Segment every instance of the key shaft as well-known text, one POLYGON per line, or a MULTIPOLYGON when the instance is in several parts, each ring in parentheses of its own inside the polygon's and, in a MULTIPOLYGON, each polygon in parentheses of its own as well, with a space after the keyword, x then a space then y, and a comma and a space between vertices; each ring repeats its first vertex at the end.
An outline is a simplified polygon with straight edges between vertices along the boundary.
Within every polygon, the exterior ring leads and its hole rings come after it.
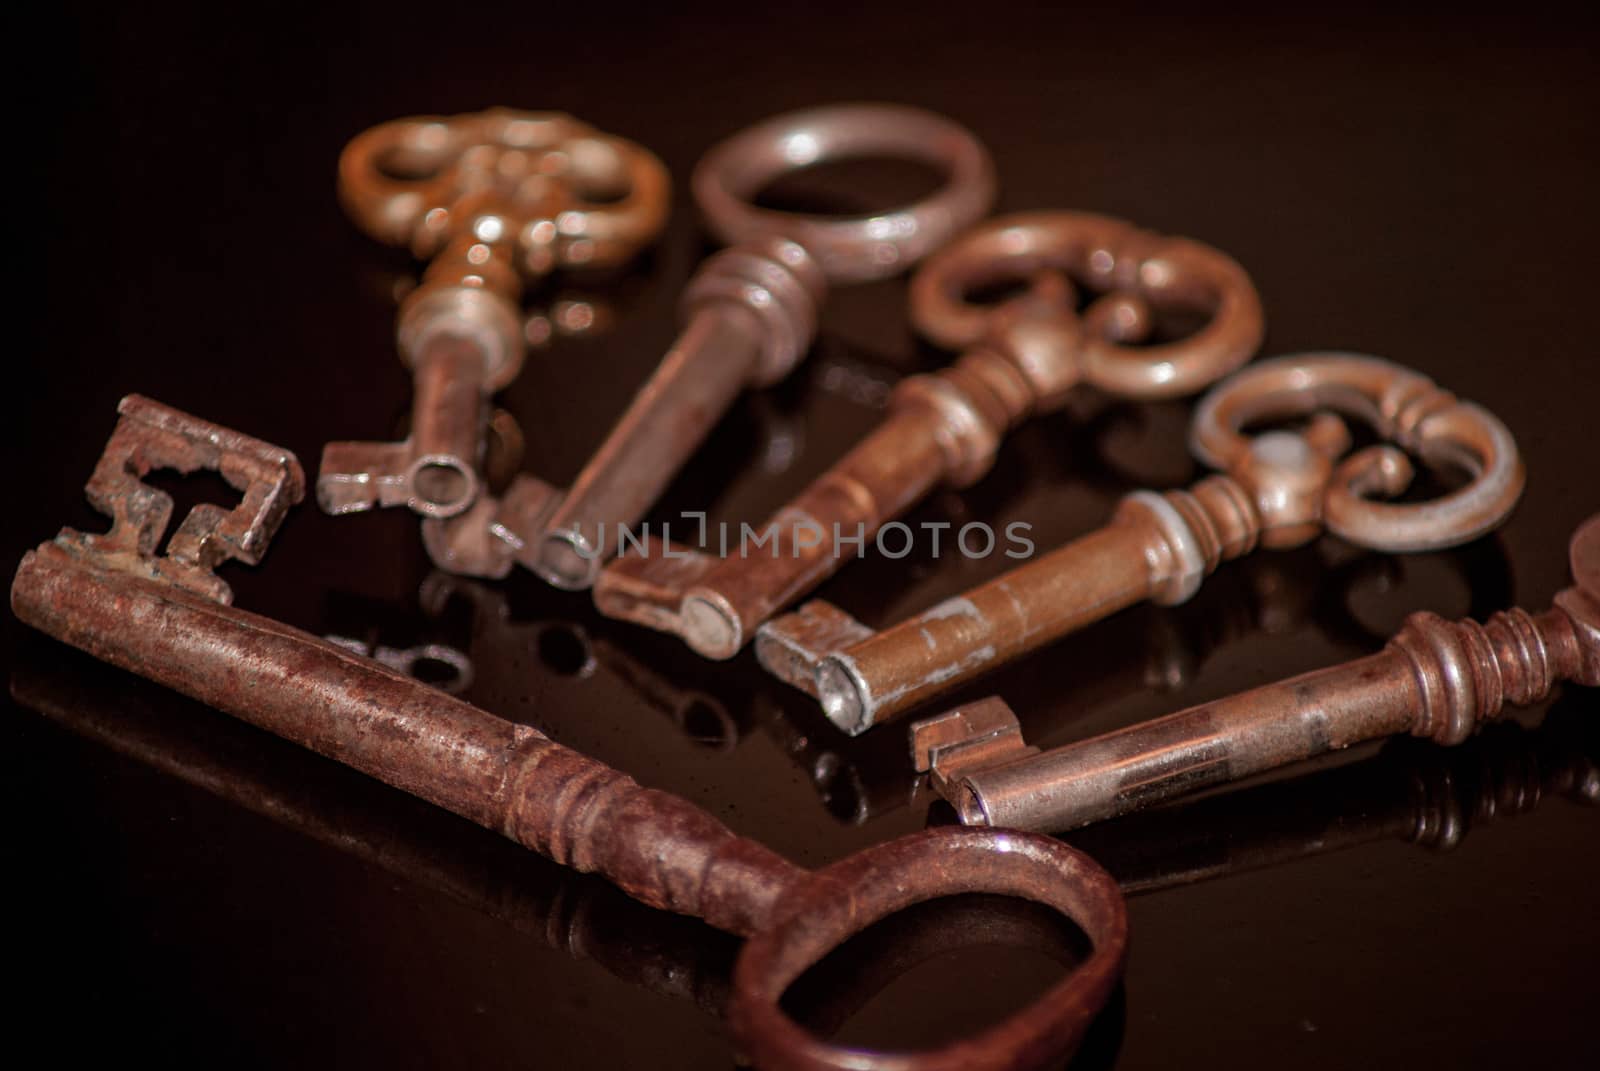
POLYGON ((536 572, 551 584, 568 589, 588 589, 602 565, 616 552, 622 528, 636 526, 745 387, 769 385, 786 375, 809 348, 827 283, 812 257, 796 243, 775 239, 736 247, 713 256, 696 274, 683 297, 687 323, 684 331, 546 521, 535 561, 536 572))

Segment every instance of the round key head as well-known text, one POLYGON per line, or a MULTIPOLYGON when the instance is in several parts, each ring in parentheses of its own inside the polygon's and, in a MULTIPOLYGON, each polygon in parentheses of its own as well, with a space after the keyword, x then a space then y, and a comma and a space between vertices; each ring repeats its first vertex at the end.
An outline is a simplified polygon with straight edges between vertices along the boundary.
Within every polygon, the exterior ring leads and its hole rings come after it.
POLYGON ((1591 687, 1600 686, 1600 513, 1588 519, 1573 536, 1570 546, 1570 565, 1575 587, 1559 594, 1555 602, 1570 617, 1581 652, 1582 663, 1576 679, 1591 687))
POLYGON ((868 848, 801 879, 781 900, 774 919, 746 943, 735 966, 730 1021, 742 1051, 754 1066, 791 1071, 891 1067, 908 1071, 979 1071, 1055 1065, 1071 1052, 1108 998, 1121 972, 1128 937, 1125 903, 1116 882, 1089 857, 1055 839, 1009 830, 937 827, 868 848), (1030 900, 1058 910, 1081 928, 1091 947, 1088 957, 1031 1005, 980 1034, 937 1048, 898 1054, 869 1053, 820 1040, 792 1020, 780 1007, 780 998, 793 981, 844 941, 885 917, 920 902, 967 893, 986 893, 1030 900))
POLYGON ((692 192, 711 230, 725 245, 776 237, 798 242, 815 258, 830 283, 847 283, 886 278, 906 270, 990 210, 995 191, 994 167, 987 151, 972 133, 948 118, 921 109, 891 104, 856 103, 808 109, 780 115, 745 129, 710 149, 694 168, 692 192), (904 159, 931 165, 946 175, 944 184, 926 198, 893 210, 841 218, 759 208, 751 200, 782 174, 827 161, 872 158, 904 159))

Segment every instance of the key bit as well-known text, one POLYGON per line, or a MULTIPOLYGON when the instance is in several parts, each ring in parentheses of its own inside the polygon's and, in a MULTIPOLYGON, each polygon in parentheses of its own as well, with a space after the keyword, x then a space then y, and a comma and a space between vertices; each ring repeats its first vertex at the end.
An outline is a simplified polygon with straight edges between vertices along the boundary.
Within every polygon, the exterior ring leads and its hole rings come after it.
POLYGON ((943 345, 966 350, 953 366, 935 374, 912 376, 895 387, 886 421, 758 531, 764 545, 721 560, 681 549, 624 557, 603 572, 594 597, 602 613, 679 634, 698 654, 724 660, 736 654, 770 616, 833 574, 853 553, 940 483, 966 487, 988 472, 1004 434, 1026 417, 1059 408, 1073 386, 1086 382, 1128 398, 1167 398, 1195 391, 1244 363, 1259 344, 1263 329, 1259 299, 1245 272, 1226 255, 1195 242, 1150 234, 1118 220, 1077 213, 1049 213, 1001 218, 970 233, 931 258, 912 282, 912 318, 922 332, 943 345), (1135 348, 1153 332, 1157 311, 1206 314, 1210 321, 1188 339, 1135 348), (966 292, 1019 278, 1031 282, 1027 294, 994 307, 970 304, 966 292), (1074 283, 1104 294, 1081 316, 1075 312, 1074 283))
POLYGON ((640 146, 598 131, 563 114, 496 110, 459 117, 399 119, 370 129, 349 143, 340 159, 339 195, 352 219, 370 235, 429 262, 422 284, 405 298, 398 317, 398 348, 415 381, 411 431, 404 441, 388 443, 336 442, 326 446, 316 487, 322 509, 335 514, 401 504, 426 517, 452 517, 470 508, 480 495, 490 398, 519 373, 528 342, 519 307, 524 284, 564 267, 604 267, 624 263, 653 241, 665 221, 670 183, 663 164, 640 146))
POLYGON ((915 109, 882 105, 847 105, 782 115, 743 131, 709 151, 697 167, 692 188, 708 222, 722 240, 737 244, 713 257, 695 274, 683 298, 685 330, 545 522, 532 567, 547 582, 566 589, 588 589, 619 546, 622 530, 638 523, 744 388, 769 386, 786 376, 810 347, 827 283, 880 278, 902 271, 987 211, 994 194, 988 154, 970 133, 948 119, 915 109), (747 201, 781 173, 837 156, 869 156, 880 154, 924 160, 945 170, 949 181, 934 195, 896 212, 847 219, 820 219, 755 207, 747 201))
POLYGON ((1421 375, 1381 359, 1351 355, 1304 355, 1264 362, 1232 376, 1202 400, 1191 429, 1192 448, 1202 462, 1223 470, 1182 492, 1136 492, 1125 499, 1108 525, 876 634, 829 606, 815 602, 763 628, 757 650, 768 670, 818 697, 830 719, 847 733, 860 732, 1145 598, 1166 606, 1187 602, 1217 565, 1256 549, 1297 547, 1327 529, 1359 546, 1390 552, 1442 549, 1475 539, 1496 527, 1513 509, 1525 484, 1522 465, 1510 432, 1485 409, 1458 401, 1421 375), (1411 481, 1412 463, 1391 444, 1370 448, 1340 462, 1352 439, 1337 412, 1365 420, 1380 435, 1433 464, 1463 467, 1474 477, 1468 485, 1430 503, 1394 505, 1368 501, 1367 494, 1401 494, 1411 481), (1240 432, 1248 422, 1309 417, 1301 432, 1273 431, 1248 439, 1240 432), (829 651, 818 639, 818 622, 827 619, 836 634, 858 637, 829 651))
MULTIPOLYGON (((947 715, 917 723, 912 730, 913 759, 955 807, 963 823, 1062 831, 1373 739, 1407 733, 1445 745, 1460 744, 1509 705, 1524 706, 1543 700, 1563 681, 1600 687, 1600 517, 1597 513, 1580 526, 1569 545, 1574 586, 1557 595, 1552 608, 1536 615, 1518 608, 1494 614, 1485 623, 1448 621, 1432 613, 1416 613, 1379 653, 1040 754, 1024 746, 1018 733, 1008 754, 990 747, 969 749, 947 715)), ((966 737, 982 745, 995 733, 991 724, 966 737)))

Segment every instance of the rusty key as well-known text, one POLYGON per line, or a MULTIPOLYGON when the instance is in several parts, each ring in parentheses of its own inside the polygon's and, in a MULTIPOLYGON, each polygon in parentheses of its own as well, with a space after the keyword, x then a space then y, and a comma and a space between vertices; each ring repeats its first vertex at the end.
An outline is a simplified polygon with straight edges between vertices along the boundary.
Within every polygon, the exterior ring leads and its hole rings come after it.
POLYGON ((755 1066, 796 1069, 1009 1069, 1056 1064, 1069 1053, 1113 990, 1126 949, 1126 913, 1115 882, 1090 859, 1057 841, 1027 833, 951 828, 927 830, 872 847, 812 873, 730 830, 699 807, 668 793, 644 788, 616 770, 562 746, 527 725, 505 721, 371 659, 273 620, 232 607, 230 589, 211 570, 230 559, 258 562, 290 506, 303 495, 304 476, 291 453, 132 395, 120 404, 121 417, 87 489, 93 505, 114 519, 110 532, 99 536, 67 529, 23 558, 11 588, 11 604, 19 619, 102 660, 146 677, 460 815, 579 871, 601 874, 643 904, 693 916, 748 939, 735 966, 730 1020, 739 1049, 755 1066), (913 903, 971 892, 1012 896, 1048 905, 1076 922, 1092 946, 1081 966, 1020 1012, 973 1037, 914 1053, 882 1054, 833 1045, 809 1034, 780 1009, 779 999, 795 978, 848 937, 913 903), (236 508, 200 505, 181 523, 164 556, 155 554, 174 503, 142 477, 161 468, 215 470, 243 496, 236 508))
POLYGON ((1448 745, 1459 744, 1506 707, 1538 703, 1563 681, 1600 686, 1600 517, 1599 513, 1581 525, 1569 544, 1574 586, 1556 595, 1553 608, 1535 615, 1518 608, 1494 614, 1483 625, 1470 620, 1451 622, 1431 613, 1414 614, 1382 652, 1040 754, 1023 743, 1015 716, 995 697, 914 725, 912 756, 966 823, 1061 831, 1146 807, 1154 803, 1377 738, 1405 733, 1448 745))
POLYGON ((524 282, 563 267, 603 267, 625 263, 656 237, 666 219, 670 183, 664 167, 649 151, 560 114, 495 110, 462 116, 400 119, 371 128, 347 144, 339 164, 339 191, 349 215, 369 235, 429 261, 422 284, 407 297, 398 316, 398 348, 415 381, 410 436, 397 443, 335 442, 326 447, 317 484, 318 503, 331 514, 402 504, 427 517, 451 517, 470 507, 481 492, 480 466, 486 446, 490 397, 519 373, 527 344, 519 305, 524 282))
POLYGON ((712 257, 691 279, 682 301, 686 329, 548 517, 530 563, 539 576, 562 589, 587 589, 619 545, 622 529, 636 525, 744 388, 769 386, 786 376, 810 346, 827 284, 876 279, 899 273, 987 212, 995 191, 989 154, 971 133, 949 119, 918 109, 895 105, 851 104, 795 112, 765 121, 712 148, 696 167, 692 191, 717 237, 736 245, 712 257), (759 208, 748 201, 780 174, 831 159, 882 156, 902 157, 931 164, 946 173, 946 183, 931 196, 896 211, 844 219, 820 218, 759 208))
POLYGON ((1525 478, 1514 440, 1501 422, 1479 406, 1460 402, 1421 375, 1381 359, 1345 354, 1317 354, 1261 362, 1223 381, 1203 400, 1194 417, 1190 443, 1201 461, 1223 471, 1177 493, 1136 492, 1126 498, 1107 526, 876 634, 828 603, 814 602, 762 629, 757 651, 770 672, 818 696, 829 718, 845 732, 857 733, 1145 598, 1167 606, 1188 601, 1213 569, 1258 547, 1285 548, 1309 542, 1325 527, 1358 546, 1390 552, 1442 549, 1475 539, 1500 524, 1519 498, 1525 478), (1386 505, 1367 500, 1367 494, 1399 495, 1411 481, 1411 462, 1393 446, 1369 447, 1339 464, 1351 441, 1337 411, 1366 421, 1384 438, 1405 447, 1430 464, 1463 469, 1473 477, 1468 485, 1426 505, 1386 505), (1279 430, 1248 439, 1240 433, 1249 422, 1311 417, 1302 432, 1279 430))
POLYGON ((761 547, 721 559, 653 542, 643 554, 621 558, 603 573, 594 595, 602 613, 678 634, 700 655, 731 659, 769 617, 834 573, 846 559, 846 541, 860 554, 864 542, 942 482, 964 488, 990 469, 1003 434, 1025 418, 1063 405, 1070 388, 1085 382, 1125 397, 1168 398, 1198 390, 1248 360, 1264 330, 1258 296, 1242 268, 1215 249, 1181 238, 1160 237, 1107 217, 1063 212, 1011 216, 982 225, 932 257, 912 282, 912 318, 922 332, 943 345, 966 350, 953 366, 935 374, 912 376, 896 386, 886 422, 759 530, 761 547), (1142 347, 1128 345, 1151 337, 1157 312, 1206 314, 1210 321, 1189 338, 1142 347), (1019 279, 1031 282, 1027 294, 993 307, 970 304, 965 295, 973 289, 1019 279), (1075 310, 1074 283, 1104 294, 1081 317, 1075 310))

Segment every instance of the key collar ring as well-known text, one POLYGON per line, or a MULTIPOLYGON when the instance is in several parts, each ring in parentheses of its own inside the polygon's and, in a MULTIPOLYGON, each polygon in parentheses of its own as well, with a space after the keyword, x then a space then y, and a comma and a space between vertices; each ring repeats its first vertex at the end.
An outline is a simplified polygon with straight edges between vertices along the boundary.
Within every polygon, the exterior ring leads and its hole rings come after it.
POLYGON ((1264 361, 1236 374, 1212 390, 1200 403, 1191 426, 1191 449, 1203 463, 1230 473, 1255 494, 1264 525, 1263 544, 1280 547, 1310 540, 1321 527, 1357 545, 1388 552, 1437 550, 1474 540, 1497 527, 1517 504, 1526 476, 1512 435, 1501 421, 1482 407, 1459 400, 1420 374, 1381 358, 1347 353, 1314 353, 1264 361), (1405 492, 1415 473, 1407 451, 1433 468, 1456 467, 1470 475, 1468 484, 1427 502, 1381 502, 1405 492), (1347 455, 1351 441, 1342 417, 1358 418, 1388 442, 1347 455), (1303 432, 1246 433, 1252 423, 1310 417, 1303 432))
POLYGON ((987 342, 1012 351, 1038 381, 1045 399, 1057 398, 1069 387, 1085 381, 1118 396, 1145 399, 1171 398, 1195 392, 1242 365, 1258 348, 1264 332, 1261 302, 1245 270, 1219 250, 1188 239, 1158 235, 1111 217, 1079 212, 1033 212, 1001 217, 976 227, 930 258, 912 280, 911 316, 918 330, 940 346, 958 350, 987 342), (1183 311, 1204 316, 1206 323, 1188 337, 1151 345, 1133 345, 1151 337, 1156 310, 1183 311), (997 305, 972 301, 972 291, 1012 281, 1026 282, 1027 293, 997 305), (1075 310, 1078 287, 1100 294, 1081 314, 1075 310))
POLYGON ((1117 883, 1089 857, 1052 838, 1007 830, 936 827, 867 848, 799 880, 781 899, 766 926, 747 941, 734 967, 730 1022, 744 1054, 754 1066, 785 1071, 975 1071, 1051 1064, 1071 1053, 1108 999, 1120 975, 1127 944, 1126 907, 1117 883), (936 1049, 907 1053, 864 1052, 823 1041, 793 1021, 780 1007, 779 999, 794 980, 848 938, 887 916, 919 902, 966 893, 990 893, 1034 901, 1061 912, 1081 929, 1092 947, 1086 959, 1032 1004, 985 1031, 936 1049))
POLYGON ((712 147, 696 165, 691 182, 693 195, 713 234, 726 245, 774 237, 795 241, 815 257, 831 283, 854 283, 886 278, 906 270, 990 210, 995 194, 994 168, 989 153, 971 132, 952 120, 922 109, 896 104, 858 103, 808 109, 777 116, 745 129, 712 147), (891 211, 839 218, 758 208, 750 199, 781 174, 825 161, 870 157, 902 158, 933 165, 946 175, 945 185, 925 198, 891 211))

